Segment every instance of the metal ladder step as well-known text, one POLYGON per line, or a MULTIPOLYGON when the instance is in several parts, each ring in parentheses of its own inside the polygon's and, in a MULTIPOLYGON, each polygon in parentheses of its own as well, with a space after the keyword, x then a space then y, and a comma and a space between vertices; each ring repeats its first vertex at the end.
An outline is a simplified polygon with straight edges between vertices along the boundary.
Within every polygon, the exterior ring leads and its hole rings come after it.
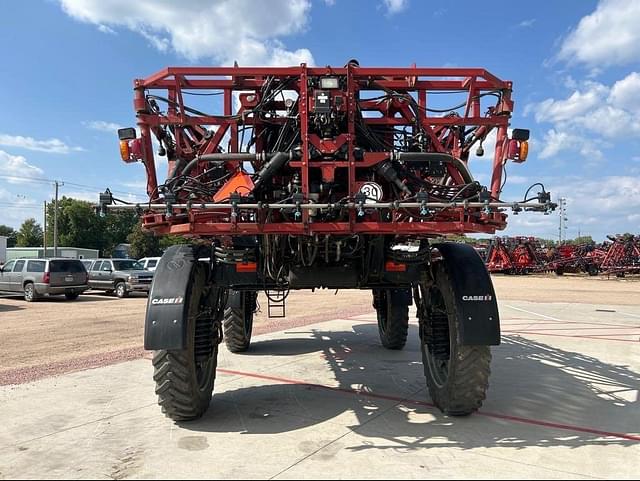
POLYGON ((284 318, 286 315, 286 298, 288 294, 288 291, 280 290, 267 290, 266 292, 268 303, 268 318, 284 318))

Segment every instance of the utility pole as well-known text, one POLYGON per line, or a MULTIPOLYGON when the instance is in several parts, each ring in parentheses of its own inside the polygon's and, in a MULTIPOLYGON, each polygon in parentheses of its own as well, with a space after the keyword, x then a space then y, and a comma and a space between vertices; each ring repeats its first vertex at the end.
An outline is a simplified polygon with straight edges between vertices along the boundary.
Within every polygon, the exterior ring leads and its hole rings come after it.
POLYGON ((58 199, 59 189, 60 185, 65 185, 59 181, 55 181, 55 193, 54 216, 54 235, 53 233, 54 239, 53 238, 54 246, 54 257, 58 257, 58 199))
POLYGON ((566 227, 567 229, 566 222, 569 220, 566 216, 566 198, 562 197, 559 200, 559 208, 560 206, 559 213, 559 241, 560 245, 563 241, 563 237, 566 241, 566 227))
POLYGON ((44 201, 44 219, 43 223, 44 231, 43 243, 44 251, 44 256, 45 260, 47 257, 47 203, 48 202, 44 201))

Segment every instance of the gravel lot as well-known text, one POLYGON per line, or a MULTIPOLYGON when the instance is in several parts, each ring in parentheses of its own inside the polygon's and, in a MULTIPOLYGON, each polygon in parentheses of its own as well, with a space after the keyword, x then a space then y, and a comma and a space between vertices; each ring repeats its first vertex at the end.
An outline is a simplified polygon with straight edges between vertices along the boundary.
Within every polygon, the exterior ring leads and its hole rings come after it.
POLYGON ((121 300, 103 295, 87 295, 78 302, 51 300, 30 304, 16 298, 0 298, 1 351, 0 388, 0 479, 327 479, 477 479, 637 479, 640 468, 640 355, 640 281, 558 277, 495 277, 502 323, 502 344, 492 349, 492 376, 488 396, 480 412, 467 418, 446 417, 433 406, 425 386, 416 321, 411 321, 409 341, 402 352, 381 348, 369 292, 292 292, 286 320, 265 320, 265 305, 256 322, 256 335, 251 351, 239 356, 220 350, 214 399, 208 413, 198 421, 176 424, 162 416, 154 392, 151 364, 141 346, 146 297, 121 300), (238 453, 251 452, 251 462, 238 461, 238 453))
MULTIPOLYGON (((53 298, 30 304, 17 297, 0 297, 0 325, 2 329, 0 344, 3 361, 0 371, 0 385, 21 383, 48 376, 140 358, 145 354, 142 348, 143 324, 147 298, 143 295, 135 295, 128 299, 119 299, 99 293, 90 293, 73 302, 60 298, 53 298)), ((499 300, 515 299, 536 302, 574 302, 578 303, 601 302, 618 305, 640 305, 640 281, 569 276, 494 276, 494 282, 499 300)), ((321 290, 314 293, 307 291, 292 292, 287 301, 287 319, 267 319, 266 298, 262 296, 258 299, 262 306, 254 325, 254 333, 259 334, 311 324, 326 319, 344 318, 371 312, 371 297, 369 291, 333 291, 321 290)))

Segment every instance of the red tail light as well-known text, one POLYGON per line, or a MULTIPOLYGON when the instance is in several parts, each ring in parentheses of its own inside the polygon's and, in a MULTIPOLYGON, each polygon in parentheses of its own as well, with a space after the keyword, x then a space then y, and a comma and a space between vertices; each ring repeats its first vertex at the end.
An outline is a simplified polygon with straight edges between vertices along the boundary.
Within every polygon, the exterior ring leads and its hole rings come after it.
POLYGON ((402 263, 397 263, 393 261, 389 260, 385 262, 385 271, 390 272, 406 272, 407 268, 407 265, 402 263))
POLYGON ((49 284, 50 282, 50 272, 45 272, 43 276, 43 281, 45 284, 49 284))

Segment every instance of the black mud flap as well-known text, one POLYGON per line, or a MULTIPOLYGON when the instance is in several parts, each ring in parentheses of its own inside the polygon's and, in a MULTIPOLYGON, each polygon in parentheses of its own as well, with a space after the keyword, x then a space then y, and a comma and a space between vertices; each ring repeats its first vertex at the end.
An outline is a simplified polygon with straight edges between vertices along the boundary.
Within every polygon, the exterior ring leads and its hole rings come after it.
POLYGON ((500 345, 500 327, 498 305, 491 278, 482 259, 473 247, 465 244, 451 243, 442 243, 434 245, 442 255, 447 273, 451 282, 457 309, 461 316, 460 343, 464 345, 500 345))
POLYGON ((181 350, 186 349, 186 320, 188 307, 189 291, 192 285, 192 276, 197 259, 196 248, 186 245, 178 245, 168 247, 157 266, 148 300, 145 323, 144 348, 148 350, 181 350))
POLYGON ((373 289, 373 308, 377 310, 382 308, 386 308, 385 304, 381 302, 381 294, 385 290, 390 296, 391 304, 400 306, 401 305, 408 306, 412 306, 413 300, 412 291, 409 289, 373 289))
POLYGON ((243 301, 244 297, 242 291, 239 291, 230 289, 228 292, 227 302, 226 306, 235 309, 240 310, 244 308, 243 301))

